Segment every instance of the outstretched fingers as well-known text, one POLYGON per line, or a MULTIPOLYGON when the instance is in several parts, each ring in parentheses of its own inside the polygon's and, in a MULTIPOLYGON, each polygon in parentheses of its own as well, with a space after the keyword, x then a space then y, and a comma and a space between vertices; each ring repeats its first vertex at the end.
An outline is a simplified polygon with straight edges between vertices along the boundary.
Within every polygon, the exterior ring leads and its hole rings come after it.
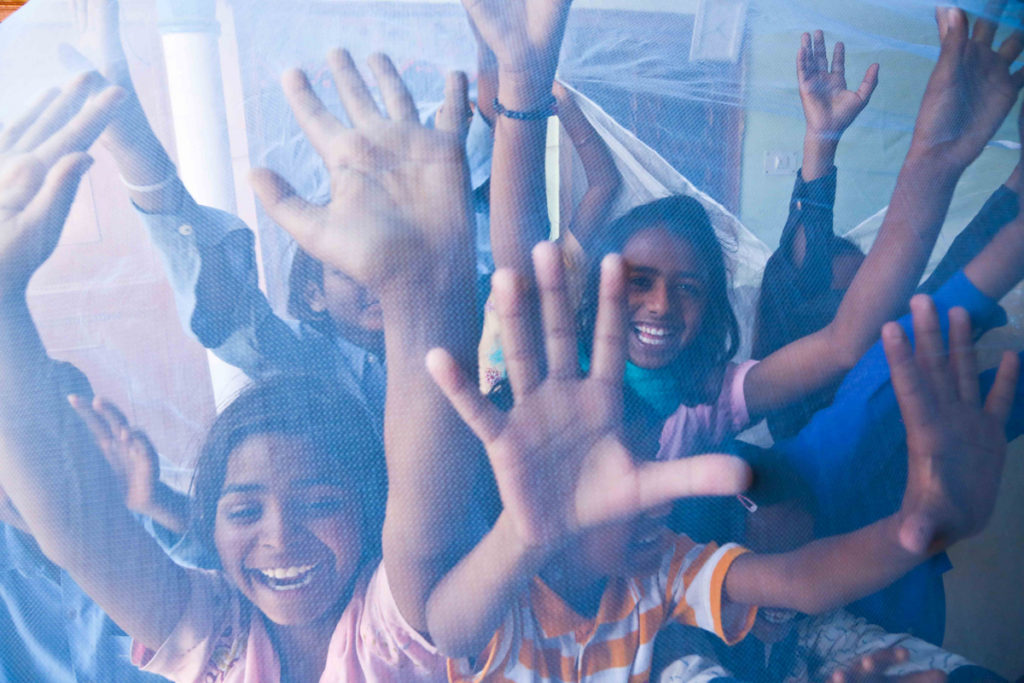
POLYGON ((477 385, 458 364, 456 360, 444 349, 433 349, 427 354, 426 363, 430 375, 465 423, 486 446, 491 443, 500 435, 507 417, 481 393, 477 385))
POLYGON ((105 129, 115 115, 119 106, 124 100, 127 94, 124 90, 118 87, 108 87, 94 97, 90 98, 78 113, 60 129, 36 148, 34 154, 46 166, 50 166, 66 155, 87 150, 105 129))
POLYGON ((24 132, 12 149, 19 152, 30 152, 47 140, 68 123, 82 108, 88 98, 105 80, 96 72, 89 72, 80 75, 73 79, 24 132))
POLYGON ((547 360, 548 377, 552 379, 570 379, 578 377, 580 373, 574 310, 570 301, 561 249, 554 242, 542 242, 533 249, 533 260, 540 297, 543 325, 543 331, 547 360))
POLYGON ((956 390, 937 310, 933 300, 926 295, 917 295, 911 300, 910 304, 913 315, 913 326, 915 338, 916 356, 918 364, 924 371, 931 385, 931 389, 937 396, 939 400, 948 403, 956 400, 956 390))
POLYGON ((667 462, 651 462, 640 465, 637 472, 640 511, 650 510, 683 498, 706 496, 724 496, 740 494, 748 488, 752 481, 752 472, 747 462, 736 456, 717 454, 708 454, 667 462))
POLYGON ((435 125, 438 130, 456 134, 460 140, 465 140, 468 134, 470 122, 470 107, 468 93, 468 79, 465 73, 460 71, 449 72, 446 78, 444 105, 438 113, 436 118, 435 125))
POLYGON ((980 405, 980 391, 976 357, 973 340, 970 316, 965 309, 957 307, 949 310, 949 357, 960 400, 976 407, 980 405))
POLYGON ((75 152, 62 158, 54 164, 47 174, 38 192, 22 212, 22 221, 27 225, 37 226, 40 231, 37 235, 37 246, 40 251, 46 251, 46 257, 57 244, 78 189, 82 177, 92 165, 93 159, 85 152, 75 152))
POLYGON ((14 147, 25 132, 36 122, 42 114, 61 93, 60 89, 54 87, 44 92, 36 98, 23 114, 0 132, 0 154, 14 147))
POLYGON ((299 196, 291 185, 276 173, 268 169, 257 168, 250 171, 250 182, 266 212, 272 219, 287 231, 308 251, 310 242, 316 240, 322 223, 321 215, 325 208, 312 205, 299 196))
POLYGON ((834 46, 831 70, 831 74, 842 77, 845 84, 845 46, 843 42, 839 41, 834 46))
POLYGON ((419 122, 419 114, 415 102, 392 61, 385 53, 375 53, 368 58, 368 63, 377 81, 386 110, 389 118, 396 121, 419 122))
POLYGON ((824 35, 822 30, 815 30, 813 34, 813 54, 812 59, 816 71, 825 74, 829 73, 828 57, 824 35))
POLYGON ((595 326, 590 376, 607 383, 621 384, 624 376, 627 356, 627 321, 628 320, 625 265, 620 255, 607 255, 601 265, 601 276, 598 311, 595 326))
POLYGON ((891 322, 883 327, 882 334, 884 349, 890 369, 891 378, 902 416, 909 429, 913 425, 923 425, 933 421, 935 413, 935 400, 917 363, 909 340, 903 328, 897 323, 891 322))
POLYGON ((281 76, 282 87, 296 120, 313 147, 329 166, 331 166, 331 140, 345 128, 337 118, 327 110, 319 96, 315 93, 306 75, 300 69, 289 69, 281 76))
POLYGON ((1024 49, 1024 31, 1017 29, 1012 32, 1002 43, 998 51, 1001 56, 1010 63, 1014 62, 1021 54, 1024 49))
POLYGON ((328 56, 328 64, 332 72, 342 104, 353 126, 358 127, 366 127, 375 125, 382 117, 369 89, 359 72, 349 52, 343 49, 331 50, 328 56))
POLYGON ((1006 425, 1015 400, 1018 380, 1020 373, 1020 357, 1012 352, 1006 351, 1003 356, 994 381, 985 402, 984 410, 997 419, 1002 427, 1006 425))
POLYGON ((995 35, 999 26, 999 22, 1008 0, 989 0, 975 24, 972 36, 972 40, 980 44, 990 47, 993 43, 995 35))
POLYGON ((811 57, 813 51, 810 33, 804 32, 801 37, 801 45, 797 55, 797 65, 798 81, 802 84, 815 73, 815 69, 811 57))
POLYGON ((866 106, 878 84, 879 78, 880 65, 876 63, 868 67, 863 79, 856 91, 856 93, 866 106))
POLYGON ((544 367, 535 301, 522 280, 511 269, 499 269, 492 277, 492 287, 496 312, 498 316, 507 375, 515 397, 520 398, 533 391, 543 381, 544 367))

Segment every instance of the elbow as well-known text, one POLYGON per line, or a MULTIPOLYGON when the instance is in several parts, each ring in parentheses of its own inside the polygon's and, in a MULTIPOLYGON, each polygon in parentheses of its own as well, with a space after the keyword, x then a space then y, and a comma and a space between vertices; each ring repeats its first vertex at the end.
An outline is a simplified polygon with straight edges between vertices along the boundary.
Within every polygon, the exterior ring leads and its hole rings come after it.
POLYGON ((836 372, 836 379, 839 379, 854 368, 873 343, 867 339, 861 339, 854 333, 846 331, 834 320, 829 326, 825 328, 827 346, 830 350, 836 372))
POLYGON ((435 600, 431 599, 427 602, 426 618, 430 639, 440 654, 451 659, 471 658, 480 655, 487 645, 487 641, 474 637, 469 628, 469 620, 465 619, 465 615, 456 616, 453 620, 445 618, 443 609, 438 607, 435 600))

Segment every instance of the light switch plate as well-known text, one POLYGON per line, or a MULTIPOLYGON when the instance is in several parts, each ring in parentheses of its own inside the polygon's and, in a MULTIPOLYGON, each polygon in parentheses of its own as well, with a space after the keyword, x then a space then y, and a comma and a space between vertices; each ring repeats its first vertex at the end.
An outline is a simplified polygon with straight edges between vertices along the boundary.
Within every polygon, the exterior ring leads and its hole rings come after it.
POLYGON ((790 151, 766 151, 764 155, 764 171, 766 175, 795 175, 799 169, 800 165, 799 153, 790 151))

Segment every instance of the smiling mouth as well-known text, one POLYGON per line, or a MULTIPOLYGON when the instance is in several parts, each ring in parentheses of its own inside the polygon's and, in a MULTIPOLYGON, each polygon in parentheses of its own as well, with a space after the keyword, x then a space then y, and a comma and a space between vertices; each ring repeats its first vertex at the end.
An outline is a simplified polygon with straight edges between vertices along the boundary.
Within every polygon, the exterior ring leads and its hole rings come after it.
POLYGON ((678 336, 680 332, 678 328, 646 323, 634 323, 633 330, 639 341, 646 346, 655 347, 662 347, 668 344, 678 336))
POLYGON ((257 582, 275 591, 282 592, 296 590, 307 586, 314 578, 320 565, 309 565, 295 566, 284 568, 274 568, 249 570, 257 582))

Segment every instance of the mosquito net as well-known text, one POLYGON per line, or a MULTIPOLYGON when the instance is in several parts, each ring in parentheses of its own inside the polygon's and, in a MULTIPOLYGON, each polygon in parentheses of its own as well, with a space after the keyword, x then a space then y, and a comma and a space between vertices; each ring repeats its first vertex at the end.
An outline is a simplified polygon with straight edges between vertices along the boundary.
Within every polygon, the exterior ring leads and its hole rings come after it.
MULTIPOLYGON (((443 135, 452 125, 451 71, 467 74, 472 119, 464 131, 467 212, 475 216, 475 308, 458 308, 472 285, 430 295, 405 318, 450 296, 449 327, 470 327, 474 369, 491 404, 518 404, 526 347, 509 338, 496 267, 511 265, 508 235, 531 221, 537 236, 561 243, 582 366, 600 374, 602 316, 595 318, 597 265, 606 252, 626 253, 629 292, 625 425, 618 428, 636 459, 674 461, 704 452, 736 453, 754 468, 754 487, 736 496, 677 504, 667 525, 699 542, 719 541, 717 551, 688 551, 678 539, 654 584, 669 595, 678 622, 714 632, 662 631, 653 664, 643 626, 630 626, 609 612, 613 587, 574 584, 564 558, 535 572, 531 607, 510 607, 501 646, 451 659, 446 675, 557 679, 526 651, 553 647, 562 633, 560 667, 601 676, 635 662, 634 674, 687 679, 814 680, 848 668, 858 656, 903 644, 899 672, 937 669, 973 680, 1024 675, 1019 567, 1024 563, 1015 494, 1024 478, 1012 444, 1006 472, 989 473, 963 452, 1001 445, 999 421, 967 423, 976 404, 946 420, 944 485, 967 489, 984 534, 945 553, 923 553, 897 570, 861 572, 858 562, 898 565, 871 549, 844 568, 849 548, 874 547, 860 536, 789 581, 839 583, 829 600, 763 603, 759 617, 723 604, 731 541, 773 554, 904 515, 924 469, 904 401, 895 395, 878 329, 901 317, 916 284, 935 297, 944 331, 952 305, 971 312, 981 369, 1022 350, 1024 244, 1015 230, 1020 187, 1018 101, 1004 118, 987 95, 1019 88, 1011 69, 998 83, 989 61, 1017 62, 1022 3, 960 0, 969 21, 993 26, 1004 53, 945 49, 949 93, 920 109, 933 69, 942 69, 935 3, 923 0, 575 0, 566 21, 555 78, 557 104, 519 112, 501 100, 507 46, 488 30, 527 40, 509 28, 568 3, 510 0, 31 0, 0 24, 0 177, 17 190, 22 177, 8 170, 66 123, 46 108, 51 98, 87 112, 109 82, 129 89, 38 271, 29 270, 28 310, 49 358, 71 364, 31 369, 26 319, 4 312, 7 393, 0 426, 0 681, 137 680, 136 664, 174 680, 282 680, 303 671, 277 627, 323 578, 309 553, 281 551, 272 562, 240 550, 236 575, 221 514, 269 518, 279 467, 272 454, 239 472, 237 456, 254 435, 309 432, 356 445, 344 478, 378 507, 345 592, 384 602, 376 636, 343 604, 328 615, 351 627, 358 657, 330 652, 325 680, 425 678, 444 613, 416 602, 416 579, 401 589, 369 571, 379 562, 384 491, 390 485, 383 557, 433 469, 391 470, 385 485, 383 453, 441 449, 424 425, 462 434, 445 407, 413 398, 431 393, 412 379, 396 396, 396 354, 425 354, 413 337, 386 331, 398 315, 357 239, 300 238, 288 223, 288 205, 314 218, 309 225, 376 226, 386 221, 375 198, 356 219, 316 207, 338 207, 354 177, 341 171, 362 158, 399 207, 420 203, 392 162, 426 153, 412 137, 389 151, 389 161, 309 141, 330 128, 362 125, 327 53, 340 46, 349 52, 372 97, 395 118, 393 93, 370 74, 374 53, 388 54, 423 124, 415 131, 443 135), (119 544, 144 546, 153 535, 180 565, 202 566, 179 610, 152 627, 109 578, 80 568, 87 541, 66 552, 29 463, 50 454, 69 510, 90 500, 89 486, 116 486, 144 533, 119 544), (17 386, 19 377, 44 376, 61 393, 99 396, 121 410, 78 407, 110 465, 86 476, 35 390, 17 386), (671 278, 630 261, 635 236, 663 232, 648 257, 673 261, 671 278), (929 124, 950 130, 934 147, 944 152, 911 169, 904 161, 929 124), (487 7, 512 19, 501 31, 466 17, 487 7), (945 172, 970 136, 985 138, 964 167, 945 172), (229 498, 263 486, 259 513, 229 498), (197 601, 231 599, 232 616, 211 615, 197 601), (835 130, 813 136, 816 120, 851 115, 835 130), (548 122, 502 147, 512 126, 548 122), (615 649, 641 631, 640 655, 615 649), (537 177, 511 182, 520 163, 537 177), (663 292, 667 313, 644 300, 663 292)), ((488 466, 476 437, 469 492, 476 513, 462 524, 412 514, 425 527, 476 538, 517 508, 493 456, 488 466)), ((576 427, 600 412, 584 388, 556 397, 526 423, 551 440, 559 407, 573 406, 576 427)), ((584 565, 588 555, 640 556, 652 550, 645 539, 589 548, 574 540, 584 565)), ((124 566, 154 574, 150 594, 178 577, 133 555, 124 566)), ((423 262, 456 243, 415 242, 423 262)), ((630 589, 639 614, 651 587, 637 579, 630 589)), ((1 203, 0 225, 15 225, 14 200, 1 203)), ((501 593, 496 578, 464 591, 501 593)), ((561 476, 539 469, 538 489, 561 476)), ((504 577, 499 562, 476 576, 504 577)))

